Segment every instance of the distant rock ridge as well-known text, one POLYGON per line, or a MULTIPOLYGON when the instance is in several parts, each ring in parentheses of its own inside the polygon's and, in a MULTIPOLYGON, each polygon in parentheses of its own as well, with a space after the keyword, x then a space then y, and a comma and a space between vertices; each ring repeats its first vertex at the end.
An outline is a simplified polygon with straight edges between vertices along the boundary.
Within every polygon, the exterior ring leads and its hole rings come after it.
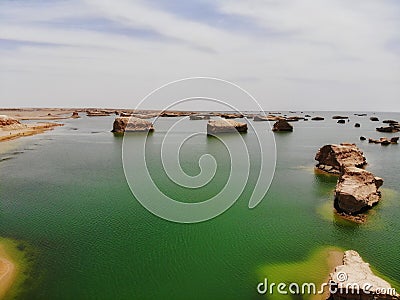
POLYGON ((285 118, 281 116, 269 115, 264 116, 262 115, 255 115, 253 118, 253 120, 257 122, 258 121, 277 121, 285 118))
POLYGON ((359 253, 353 250, 349 250, 344 252, 343 264, 336 267, 333 273, 330 274, 329 279, 330 293, 329 300, 399 300, 400 297, 388 282, 377 276, 373 273, 368 263, 364 262, 359 253))
POLYGON ((195 115, 190 115, 189 118, 191 120, 209 120, 210 118, 210 116, 208 115, 203 115, 197 114, 195 115))

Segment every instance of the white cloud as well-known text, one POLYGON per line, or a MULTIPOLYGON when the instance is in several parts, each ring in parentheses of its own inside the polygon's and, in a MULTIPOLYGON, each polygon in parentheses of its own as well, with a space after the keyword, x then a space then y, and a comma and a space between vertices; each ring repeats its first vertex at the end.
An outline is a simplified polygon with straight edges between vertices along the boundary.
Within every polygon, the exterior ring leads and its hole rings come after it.
POLYGON ((260 100, 266 109, 394 109, 399 110, 400 80, 399 56, 388 48, 390 42, 399 38, 397 17, 399 10, 392 1, 360 0, 349 1, 341 0, 281 0, 277 1, 247 0, 220 0, 212 2, 218 12, 226 17, 245 18, 266 31, 252 32, 251 26, 240 31, 214 27, 204 22, 182 18, 167 11, 148 6, 145 1, 133 1, 85 0, 43 5, 1 3, 0 8, 0 39, 17 41, 6 47, 0 41, 0 106, 32 106, 31 99, 35 99, 38 106, 54 105, 57 98, 57 106, 133 106, 150 91, 167 82, 189 76, 210 76, 232 80, 246 88, 260 100), (108 20, 122 28, 146 30, 155 34, 149 37, 115 30, 97 31, 87 25, 95 19, 108 20), (79 26, 69 26, 70 18, 83 23, 79 26))

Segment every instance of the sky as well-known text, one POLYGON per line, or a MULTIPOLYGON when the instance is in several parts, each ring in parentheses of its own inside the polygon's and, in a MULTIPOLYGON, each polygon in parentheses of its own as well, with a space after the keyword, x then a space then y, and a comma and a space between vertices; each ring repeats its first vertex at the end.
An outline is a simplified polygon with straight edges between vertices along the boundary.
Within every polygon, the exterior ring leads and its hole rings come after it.
MULTIPOLYGON (((0 0, 0 107, 110 107, 133 108, 150 92, 172 81, 190 77, 209 77, 218 78, 234 83, 252 95, 265 110, 335 110, 368 111, 400 111, 400 0, 147 0, 35 0, 0 0)), ((157 109, 166 105, 161 95, 146 102, 146 108, 157 109)), ((243 108, 254 108, 244 96, 242 100, 243 108)), ((212 96, 215 87, 202 86, 212 96)))

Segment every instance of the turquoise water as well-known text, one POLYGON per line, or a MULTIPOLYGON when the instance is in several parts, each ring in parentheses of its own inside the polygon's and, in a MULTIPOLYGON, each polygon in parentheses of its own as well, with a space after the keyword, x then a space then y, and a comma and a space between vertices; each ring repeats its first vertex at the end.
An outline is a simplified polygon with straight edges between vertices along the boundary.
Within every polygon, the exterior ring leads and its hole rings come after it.
MULTIPOLYGON (((359 141, 360 134, 374 138, 393 135, 374 132, 379 123, 371 122, 368 117, 351 117, 351 122, 342 125, 329 118, 336 113, 315 113, 329 117, 324 122, 294 122, 294 133, 275 134, 278 156, 276 173, 270 189, 264 200, 253 210, 248 209, 248 201, 257 175, 252 173, 243 194, 231 208, 217 218, 197 224, 179 224, 163 220, 150 213, 135 200, 125 180, 121 157, 122 137, 110 134, 113 117, 85 118, 64 121, 65 126, 43 134, 0 144, 0 235, 24 241, 37 251, 32 279, 25 284, 19 295, 21 299, 266 299, 257 294, 256 287, 260 279, 259 269, 264 266, 304 261, 317 247, 332 246, 357 250, 376 270, 385 275, 394 283, 400 283, 399 251, 400 237, 398 167, 400 162, 399 145, 384 147, 359 141), (369 163, 367 169, 384 178, 384 196, 381 203, 372 211, 366 224, 355 225, 336 219, 327 207, 333 201, 332 192, 337 178, 313 174, 315 152, 325 143, 356 142, 364 152, 369 163), (361 123, 362 128, 354 128, 354 122, 361 123)), ((218 140, 202 136, 191 139, 182 149, 181 157, 183 169, 193 176, 199 172, 198 159, 203 153, 212 153, 219 163, 216 177, 207 187, 197 191, 177 187, 163 175, 157 150, 167 129, 176 119, 162 118, 150 139, 149 166, 160 189, 172 197, 201 201, 217 193, 227 180, 229 173, 227 151, 218 140)), ((187 130, 205 126, 206 121, 188 121, 187 130)), ((382 119, 400 119, 400 114, 378 113, 382 119)), ((251 123, 263 130, 268 130, 266 122, 251 123)), ((254 137, 250 131, 244 138, 251 146, 254 137)), ((253 168, 258 165, 257 158, 253 158, 253 168)))

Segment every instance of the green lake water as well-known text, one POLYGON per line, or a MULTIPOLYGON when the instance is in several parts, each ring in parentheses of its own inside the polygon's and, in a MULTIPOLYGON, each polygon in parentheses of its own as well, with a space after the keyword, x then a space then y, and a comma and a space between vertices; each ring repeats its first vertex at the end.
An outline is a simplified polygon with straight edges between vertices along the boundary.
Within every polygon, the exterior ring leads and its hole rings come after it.
MULTIPOLYGON (((47 133, 0 144, 0 236, 19 240, 28 245, 24 251, 35 253, 29 279, 20 288, 17 299, 268 299, 257 293, 256 286, 265 277, 279 275, 280 266, 294 266, 290 272, 296 273, 296 277, 312 278, 319 274, 323 262, 306 263, 316 250, 331 247, 355 250, 381 274, 398 288, 400 281, 400 217, 400 194, 398 169, 400 164, 399 145, 383 146, 358 141, 360 135, 375 138, 394 135, 379 133, 374 129, 381 124, 349 113, 351 122, 342 125, 331 119, 332 113, 311 113, 326 116, 325 122, 294 122, 294 133, 275 134, 277 153, 276 173, 269 191, 261 203, 253 209, 248 209, 248 202, 257 176, 251 171, 249 181, 238 201, 223 214, 211 220, 195 224, 182 224, 166 221, 151 214, 134 198, 125 179, 121 156, 123 138, 110 133, 113 117, 82 118, 62 121, 65 125, 47 133), (382 202, 370 212, 366 224, 357 225, 335 218, 332 211, 335 177, 315 174, 313 170, 315 153, 325 143, 355 142, 363 150, 368 162, 367 170, 384 179, 382 202), (354 122, 361 122, 361 128, 354 128, 354 122)), ((213 154, 219 164, 216 176, 207 186, 196 190, 177 187, 164 175, 159 156, 159 148, 166 131, 177 118, 163 118, 158 120, 156 130, 149 138, 149 167, 159 188, 168 195, 179 200, 201 201, 216 194, 226 183, 230 169, 227 149, 216 139, 204 136, 195 137, 181 148, 182 169, 192 176, 199 172, 198 158, 205 153, 213 154)), ((206 121, 187 121, 186 130, 195 131, 206 126, 206 121)), ((257 152, 254 133, 250 132, 242 135, 251 150, 257 152)), ((400 119, 400 114, 376 113, 382 119, 400 119)), ((248 121, 261 130, 269 130, 267 123, 248 121)), ((253 170, 258 163, 256 156, 252 162, 253 170)), ((174 144, 174 135, 168 141, 174 144)))

